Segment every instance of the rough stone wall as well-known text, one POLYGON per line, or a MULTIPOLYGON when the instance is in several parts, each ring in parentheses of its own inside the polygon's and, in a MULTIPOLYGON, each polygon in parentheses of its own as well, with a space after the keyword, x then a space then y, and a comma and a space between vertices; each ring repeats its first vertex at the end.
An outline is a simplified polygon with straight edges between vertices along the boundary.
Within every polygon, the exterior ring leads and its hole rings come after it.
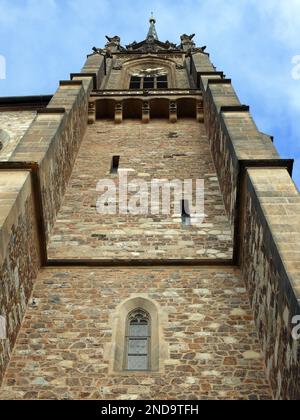
POLYGON ((29 128, 35 117, 36 113, 31 111, 7 111, 5 112, 0 112, 0 128, 5 131, 6 136, 6 140, 2 146, 0 144, 0 161, 8 161, 18 144, 21 139, 29 128))
POLYGON ((226 210, 232 226, 234 225, 236 214, 236 205, 238 184, 240 176, 240 162, 244 160, 256 160, 263 159, 267 160, 278 159, 279 155, 271 141, 270 137, 268 137, 259 132, 255 124, 251 115, 248 111, 241 112, 237 110, 233 112, 229 111, 223 111, 220 107, 234 107, 239 105, 240 103, 232 86, 226 82, 224 83, 211 84, 208 78, 203 77, 202 83, 202 87, 206 86, 204 97, 204 105, 205 125, 218 175, 220 186, 223 196, 226 210))
POLYGON ((84 66, 81 72, 91 74, 91 73, 95 74, 96 78, 96 88, 100 88, 102 82, 106 72, 106 61, 103 55, 101 54, 93 54, 89 56, 88 57, 84 66))
MULTIPOLYGON (((4 316, 7 322, 7 340, 0 340, 0 383, 11 354, 23 317, 32 288, 34 280, 40 267, 40 260, 41 232, 37 233, 37 217, 32 186, 39 187, 36 183, 32 184, 30 171, 26 172, 20 171, 24 166, 35 166, 31 162, 37 163, 39 167, 38 173, 35 173, 35 180, 39 179, 43 198, 45 224, 48 234, 53 223, 67 184, 79 146, 84 134, 87 124, 88 114, 88 102, 94 79, 91 75, 81 77, 77 75, 76 80, 63 82, 46 109, 39 111, 37 115, 31 112, 8 112, 0 113, 0 126, 13 138, 0 155, 0 160, 10 162, 16 169, 20 164, 20 170, 1 170, 0 175, 0 243, 1 280, 0 295, 0 315, 4 316)), ((96 65, 99 59, 88 59, 84 71, 89 70, 94 73, 96 78, 102 77, 104 66, 97 70, 96 65)), ((102 65, 104 59, 100 57, 102 65)))
POLYGON ((63 204, 58 216, 49 245, 49 258, 146 259, 189 259, 194 258, 203 259, 230 259, 232 255, 232 243, 230 227, 226 216, 217 178, 203 125, 187 118, 173 125, 164 120, 153 120, 147 125, 135 120, 126 120, 119 126, 110 121, 98 121, 89 128, 81 146, 67 190, 63 204), (100 194, 96 190, 97 181, 108 178, 117 183, 117 176, 109 174, 113 155, 120 155, 120 173, 126 169, 130 170, 128 180, 137 178, 148 182, 150 192, 150 183, 153 178, 173 180, 205 179, 205 197, 204 210, 206 216, 203 223, 185 227, 181 224, 181 214, 161 215, 103 215, 96 212, 96 203, 100 194))
POLYGON ((7 329, 7 340, 0 340, 0 383, 10 358, 32 289, 40 264, 36 222, 35 221, 35 211, 32 196, 30 174, 29 172, 7 172, 0 171, 0 241, 1 245, 0 260, 0 315, 6 319, 7 329))
POLYGON ((0 395, 1 399, 145 399, 268 399, 272 398, 265 374, 247 295, 238 270, 233 269, 179 268, 158 268, 139 269, 42 269, 33 293, 36 305, 29 305, 21 332, 0 395), (108 373, 113 354, 108 351, 112 343, 112 329, 111 318, 118 305, 126 299, 138 295, 152 299, 168 314, 162 333, 168 347, 169 356, 164 361, 161 372, 129 373, 108 373))
POLYGON ((189 67, 190 73, 196 87, 199 88, 201 87, 201 73, 206 72, 214 72, 215 68, 210 61, 209 56, 204 53, 199 52, 192 54, 192 56, 189 60, 189 67))
POLYGON ((246 282, 260 339, 262 343, 267 369, 267 375, 271 383, 276 399, 300 400, 300 340, 293 339, 292 331, 295 326, 292 322, 294 317, 300 315, 300 302, 299 229, 300 197, 286 170, 281 169, 250 169, 247 187, 248 193, 246 203, 242 254, 242 273, 246 282))
POLYGON ((49 113, 39 114, 17 147, 10 160, 18 162, 21 161, 34 161, 38 163, 40 167, 41 192, 43 197, 44 217, 47 235, 48 236, 61 203, 68 180, 70 176, 77 152, 87 126, 88 104, 88 97, 92 82, 90 78, 83 80, 85 84, 81 86, 75 85, 61 86, 51 101, 48 107, 49 113), (63 107, 66 109, 66 113, 51 113, 51 108, 56 108, 63 107))

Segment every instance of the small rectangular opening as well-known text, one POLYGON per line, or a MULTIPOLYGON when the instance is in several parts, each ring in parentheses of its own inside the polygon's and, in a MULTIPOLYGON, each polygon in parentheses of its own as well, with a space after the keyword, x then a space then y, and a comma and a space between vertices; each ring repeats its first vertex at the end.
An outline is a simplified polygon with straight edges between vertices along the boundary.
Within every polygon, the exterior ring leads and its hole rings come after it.
POLYGON ((186 226, 190 226, 191 224, 191 219, 189 207, 189 202, 186 200, 182 200, 181 203, 181 212, 182 224, 186 226))
POLYGON ((117 174, 119 169, 120 157, 121 156, 113 156, 112 160, 111 171, 112 174, 117 174))
POLYGON ((140 89, 141 87, 141 79, 140 77, 132 76, 130 82, 130 89, 140 89))

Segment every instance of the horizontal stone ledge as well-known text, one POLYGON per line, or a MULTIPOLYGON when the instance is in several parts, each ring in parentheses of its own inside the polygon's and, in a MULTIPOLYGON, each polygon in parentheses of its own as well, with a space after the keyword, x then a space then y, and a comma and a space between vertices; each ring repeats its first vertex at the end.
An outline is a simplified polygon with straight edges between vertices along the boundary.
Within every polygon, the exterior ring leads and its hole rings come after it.
POLYGON ((211 260, 197 259, 183 260, 185 259, 176 259, 172 260, 156 259, 125 260, 111 259, 81 259, 48 259, 47 262, 46 267, 133 267, 164 266, 174 267, 175 266, 191 266, 212 267, 214 266, 231 267, 235 266, 232 259, 215 259, 211 260))
POLYGON ((219 76, 223 78, 224 77, 224 73, 223 72, 211 71, 201 71, 196 73, 201 76, 219 76))
POLYGON ((76 77, 88 77, 93 79, 93 89, 96 90, 97 88, 97 73, 91 72, 87 72, 89 73, 71 73, 70 76, 71 80, 76 77))
POLYGON ((223 78, 225 79, 209 79, 208 81, 208 85, 215 84, 231 84, 232 82, 232 80, 231 79, 227 79, 223 78))
POLYGON ((61 108, 56 107, 50 108, 50 107, 48 108, 42 108, 37 110, 37 114, 65 114, 66 110, 66 109, 61 107, 61 108))
POLYGON ((82 86, 83 82, 82 80, 61 80, 59 83, 60 86, 82 86))
POLYGON ((269 169, 267 168, 277 169, 275 168, 282 169, 286 169, 291 177, 293 173, 294 161, 294 159, 254 159, 252 160, 239 160, 239 162, 241 170, 244 170, 254 168, 269 169))
POLYGON ((48 104, 51 100, 53 96, 54 95, 37 95, 33 96, 26 96, 4 97, 0 97, 0 110, 1 112, 1 108, 10 107, 8 106, 15 107, 23 107, 21 106, 27 107, 25 106, 30 107, 30 106, 34 108, 36 107, 47 106, 48 104))
POLYGON ((248 112, 250 111, 250 107, 245 105, 234 105, 230 106, 221 106, 220 108, 220 112, 248 112))
POLYGON ((39 166, 37 162, 31 161, 3 161, 1 162, 0 163, 0 170, 6 171, 13 170, 38 170, 39 166))

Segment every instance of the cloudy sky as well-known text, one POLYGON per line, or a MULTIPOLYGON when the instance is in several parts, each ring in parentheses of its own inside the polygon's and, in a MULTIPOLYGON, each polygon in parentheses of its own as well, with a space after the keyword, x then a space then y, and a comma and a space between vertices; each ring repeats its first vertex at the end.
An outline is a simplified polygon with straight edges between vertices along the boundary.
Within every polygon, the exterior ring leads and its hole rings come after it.
POLYGON ((60 79, 68 78, 69 73, 79 71, 85 59, 86 54, 90 53, 93 46, 102 47, 105 42, 105 35, 120 35, 123 44, 144 39, 148 29, 148 19, 152 9, 157 19, 157 29, 160 39, 179 43, 181 33, 196 33, 197 44, 207 46, 214 64, 231 78, 242 102, 249 105, 260 130, 275 136, 275 145, 283 158, 295 158, 294 179, 300 187, 300 64, 300 24, 300 0, 147 0, 35 0, 0 0, 0 55, 6 58, 6 80, 0 80, 0 96, 40 94, 50 94, 54 92, 60 79))

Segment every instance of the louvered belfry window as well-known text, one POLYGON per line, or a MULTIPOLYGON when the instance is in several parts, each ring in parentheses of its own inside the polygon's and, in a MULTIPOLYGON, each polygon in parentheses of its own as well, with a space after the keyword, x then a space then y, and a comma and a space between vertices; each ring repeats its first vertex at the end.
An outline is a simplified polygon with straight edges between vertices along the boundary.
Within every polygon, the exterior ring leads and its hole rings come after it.
POLYGON ((145 371, 150 370, 150 362, 151 329, 150 318, 149 314, 145 311, 141 309, 137 309, 130 313, 127 323, 126 350, 126 369, 130 371, 145 371))

